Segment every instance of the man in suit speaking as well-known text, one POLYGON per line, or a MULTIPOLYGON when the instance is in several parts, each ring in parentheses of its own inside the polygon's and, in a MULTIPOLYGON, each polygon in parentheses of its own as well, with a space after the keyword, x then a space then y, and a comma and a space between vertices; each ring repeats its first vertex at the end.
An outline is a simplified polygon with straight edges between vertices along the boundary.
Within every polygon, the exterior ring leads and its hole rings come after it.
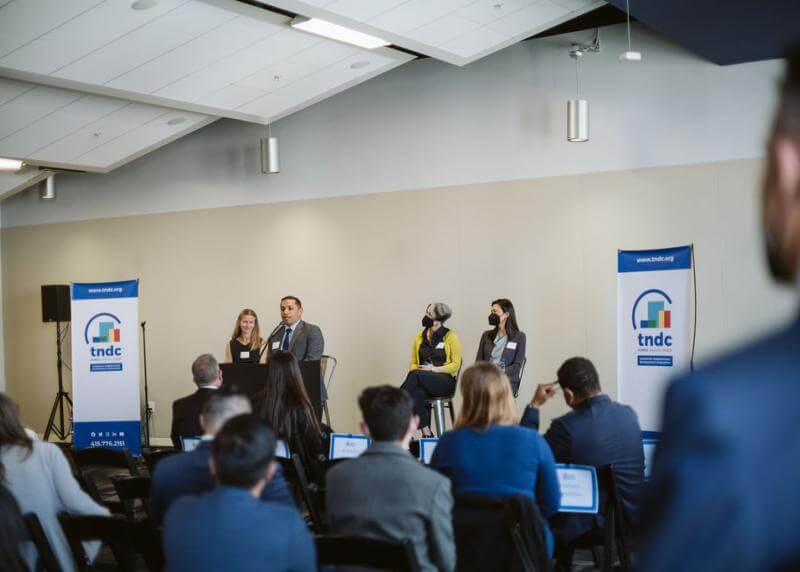
POLYGON ((302 320, 303 309, 300 299, 294 296, 286 296, 280 301, 281 324, 271 335, 268 342, 268 357, 276 351, 284 350, 293 354, 298 361, 319 361, 324 353, 324 341, 322 333, 319 327, 302 320))

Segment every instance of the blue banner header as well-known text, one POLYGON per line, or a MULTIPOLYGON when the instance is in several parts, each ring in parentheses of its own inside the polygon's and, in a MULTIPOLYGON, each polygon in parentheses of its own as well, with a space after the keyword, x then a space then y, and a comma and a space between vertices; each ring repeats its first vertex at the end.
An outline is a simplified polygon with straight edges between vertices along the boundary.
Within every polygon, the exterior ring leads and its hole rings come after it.
POLYGON ((72 300, 97 299, 124 298, 134 298, 138 297, 138 289, 139 279, 117 282, 95 283, 73 283, 71 288, 72 296, 72 300))
POLYGON ((633 272, 656 271, 683 269, 690 269, 692 265, 692 246, 682 246, 678 247, 655 250, 627 251, 618 251, 618 273, 633 272))

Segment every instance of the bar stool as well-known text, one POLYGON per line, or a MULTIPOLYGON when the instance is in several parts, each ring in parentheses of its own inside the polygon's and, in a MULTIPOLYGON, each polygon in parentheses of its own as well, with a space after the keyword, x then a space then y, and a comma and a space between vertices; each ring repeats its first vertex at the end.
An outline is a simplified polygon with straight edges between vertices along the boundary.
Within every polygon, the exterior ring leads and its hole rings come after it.
POLYGON ((450 396, 439 397, 425 401, 426 409, 433 409, 433 414, 436 426, 436 436, 439 437, 444 433, 446 428, 445 421, 444 409, 448 409, 451 421, 451 427, 455 424, 454 406, 453 402, 457 389, 460 376, 461 367, 460 366, 456 376, 456 381, 453 392, 450 396))

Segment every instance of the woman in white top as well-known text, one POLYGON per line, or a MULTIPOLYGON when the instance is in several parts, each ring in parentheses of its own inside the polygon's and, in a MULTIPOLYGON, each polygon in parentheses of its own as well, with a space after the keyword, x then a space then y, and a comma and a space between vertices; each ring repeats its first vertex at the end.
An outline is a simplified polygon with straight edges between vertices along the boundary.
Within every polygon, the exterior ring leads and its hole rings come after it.
MULTIPOLYGON (((82 490, 73 475, 65 457, 56 445, 40 441, 31 441, 21 423, 16 405, 5 393, 0 393, 0 478, 16 499, 23 514, 32 512, 36 514, 63 570, 67 572, 73 572, 75 568, 67 540, 56 517, 62 511, 75 515, 108 515, 109 511, 97 503, 82 490)), ((31 547, 26 547, 25 557, 31 569, 35 569, 36 554, 31 547)), ((94 550, 90 550, 90 556, 95 556, 99 546, 94 543, 94 550)))

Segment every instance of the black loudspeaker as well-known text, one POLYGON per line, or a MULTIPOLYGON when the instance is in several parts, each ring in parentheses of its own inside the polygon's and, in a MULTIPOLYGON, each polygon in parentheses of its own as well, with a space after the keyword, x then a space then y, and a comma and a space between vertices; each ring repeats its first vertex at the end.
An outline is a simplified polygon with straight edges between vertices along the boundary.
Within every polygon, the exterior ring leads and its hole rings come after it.
POLYGON ((70 287, 67 285, 41 285, 42 312, 42 318, 43 322, 69 322, 71 318, 70 309, 70 287))

